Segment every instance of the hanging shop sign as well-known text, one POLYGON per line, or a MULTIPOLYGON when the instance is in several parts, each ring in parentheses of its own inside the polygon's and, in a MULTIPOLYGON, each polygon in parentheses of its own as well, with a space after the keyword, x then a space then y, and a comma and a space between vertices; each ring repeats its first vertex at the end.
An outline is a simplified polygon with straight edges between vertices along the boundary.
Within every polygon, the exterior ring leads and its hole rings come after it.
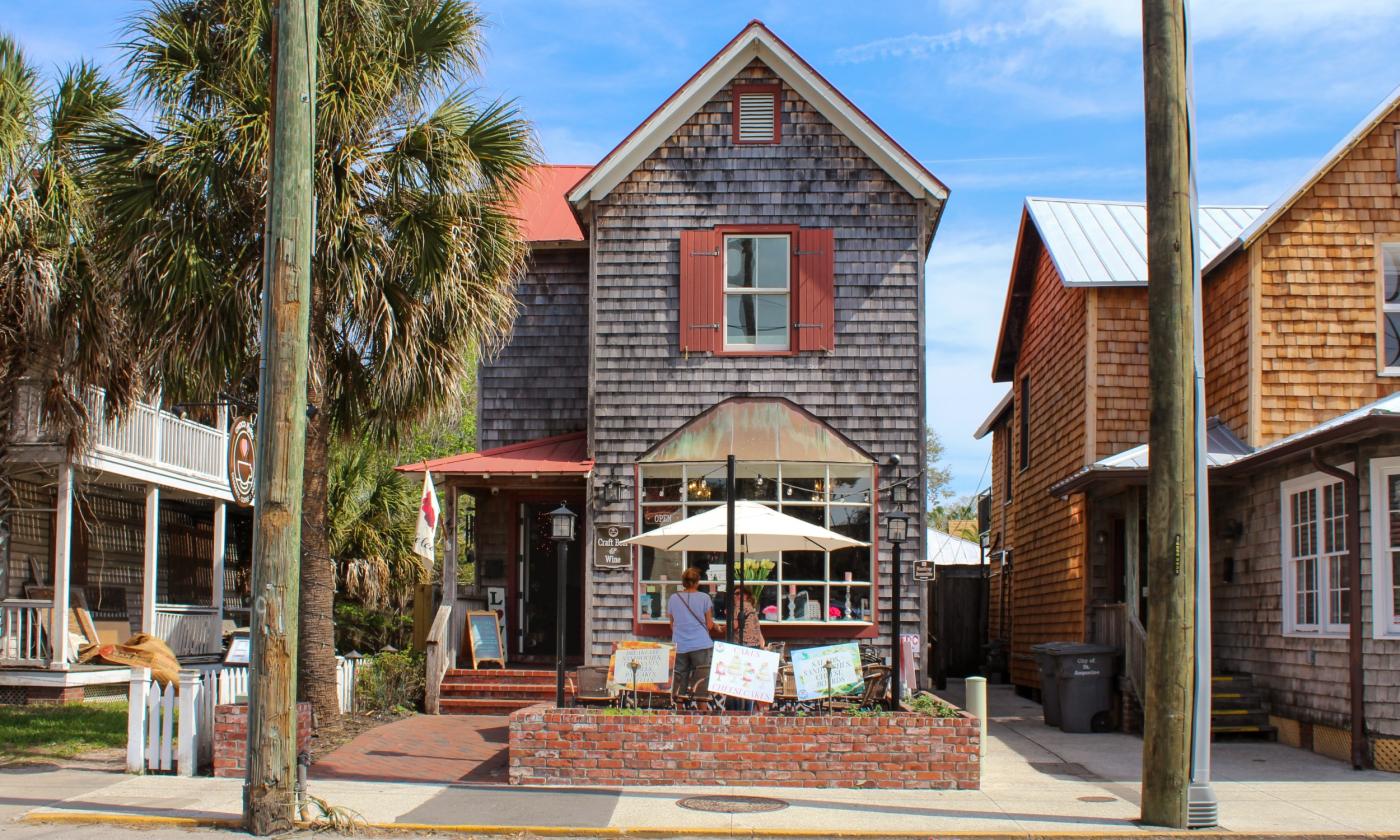
POLYGON ((632 536, 631 526, 597 524, 594 529, 595 542, 593 557, 594 568, 606 570, 630 570, 632 566, 631 559, 632 553, 630 547, 621 543, 632 536))
POLYGON ((935 572, 934 567, 934 562, 929 560, 918 560, 913 563, 913 579, 916 581, 925 582, 933 580, 935 572))
POLYGON ((234 419, 229 431, 228 458, 228 480, 233 501, 238 505, 244 507, 252 507, 255 495, 254 476, 255 449, 253 425, 249 419, 241 417, 234 419))

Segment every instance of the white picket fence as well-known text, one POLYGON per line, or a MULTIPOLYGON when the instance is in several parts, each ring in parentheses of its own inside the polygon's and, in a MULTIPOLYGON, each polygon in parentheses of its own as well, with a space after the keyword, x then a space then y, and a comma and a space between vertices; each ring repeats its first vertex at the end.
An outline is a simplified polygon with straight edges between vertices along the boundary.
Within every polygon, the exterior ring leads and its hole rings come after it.
MULTIPOLYGON (((129 690, 128 744, 127 757, 128 770, 135 773, 175 771, 178 775, 193 776, 212 762, 215 706, 247 702, 249 671, 247 666, 226 666, 217 664, 179 671, 179 682, 162 686, 150 677, 147 669, 134 668, 129 690)), ((337 694, 341 713, 354 710, 354 690, 359 662, 337 656, 337 694)))

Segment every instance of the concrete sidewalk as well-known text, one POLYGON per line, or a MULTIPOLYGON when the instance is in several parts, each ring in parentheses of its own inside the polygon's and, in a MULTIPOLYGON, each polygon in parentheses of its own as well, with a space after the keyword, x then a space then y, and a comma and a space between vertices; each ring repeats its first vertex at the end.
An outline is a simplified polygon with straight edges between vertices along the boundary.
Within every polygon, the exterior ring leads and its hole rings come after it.
MULTIPOLYGON (((370 824, 404 829, 516 833, 528 830, 558 836, 609 836, 644 833, 672 836, 884 836, 941 834, 1026 837, 1049 834, 1128 834, 1142 838, 1153 833, 1137 826, 1141 741, 1125 734, 1069 735, 1041 724, 1039 707, 1000 688, 994 690, 989 747, 981 790, 956 792, 691 788, 558 789, 312 779, 311 795, 356 811, 370 824), (687 795, 721 793, 781 799, 788 807, 773 812, 731 815, 686 810, 676 802, 687 795)), ((1277 744, 1226 743, 1214 748, 1215 775, 1222 829, 1236 835, 1372 835, 1400 833, 1400 778, 1390 774, 1354 771, 1338 762, 1277 744)), ((23 810, 25 820, 69 822, 103 821, 219 825, 237 824, 241 800, 242 780, 88 775, 65 789, 42 776, 11 771, 1 776, 0 817, 23 810)))

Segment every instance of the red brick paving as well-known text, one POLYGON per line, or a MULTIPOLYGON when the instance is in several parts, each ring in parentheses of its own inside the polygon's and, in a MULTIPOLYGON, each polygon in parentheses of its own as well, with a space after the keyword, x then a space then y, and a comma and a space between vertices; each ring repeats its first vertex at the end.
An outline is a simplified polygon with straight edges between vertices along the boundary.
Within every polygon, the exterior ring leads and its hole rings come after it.
POLYGON ((309 776, 314 779, 343 779, 446 783, 459 782, 504 783, 508 780, 507 757, 509 718, 493 716, 443 715, 416 715, 366 731, 312 765, 309 776))

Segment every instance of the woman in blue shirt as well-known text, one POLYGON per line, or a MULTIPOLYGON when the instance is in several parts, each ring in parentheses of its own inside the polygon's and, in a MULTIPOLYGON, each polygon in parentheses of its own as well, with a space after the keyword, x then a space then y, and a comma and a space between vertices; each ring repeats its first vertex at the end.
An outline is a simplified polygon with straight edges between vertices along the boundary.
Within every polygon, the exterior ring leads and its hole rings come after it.
POLYGON ((672 687, 674 694, 688 694, 699 676, 708 676, 713 643, 712 636, 716 626, 713 620, 712 603, 708 596, 698 591, 701 573, 698 568, 691 567, 684 571, 681 578, 683 590, 671 595, 668 601, 668 610, 671 622, 672 640, 676 648, 676 658, 672 687))

